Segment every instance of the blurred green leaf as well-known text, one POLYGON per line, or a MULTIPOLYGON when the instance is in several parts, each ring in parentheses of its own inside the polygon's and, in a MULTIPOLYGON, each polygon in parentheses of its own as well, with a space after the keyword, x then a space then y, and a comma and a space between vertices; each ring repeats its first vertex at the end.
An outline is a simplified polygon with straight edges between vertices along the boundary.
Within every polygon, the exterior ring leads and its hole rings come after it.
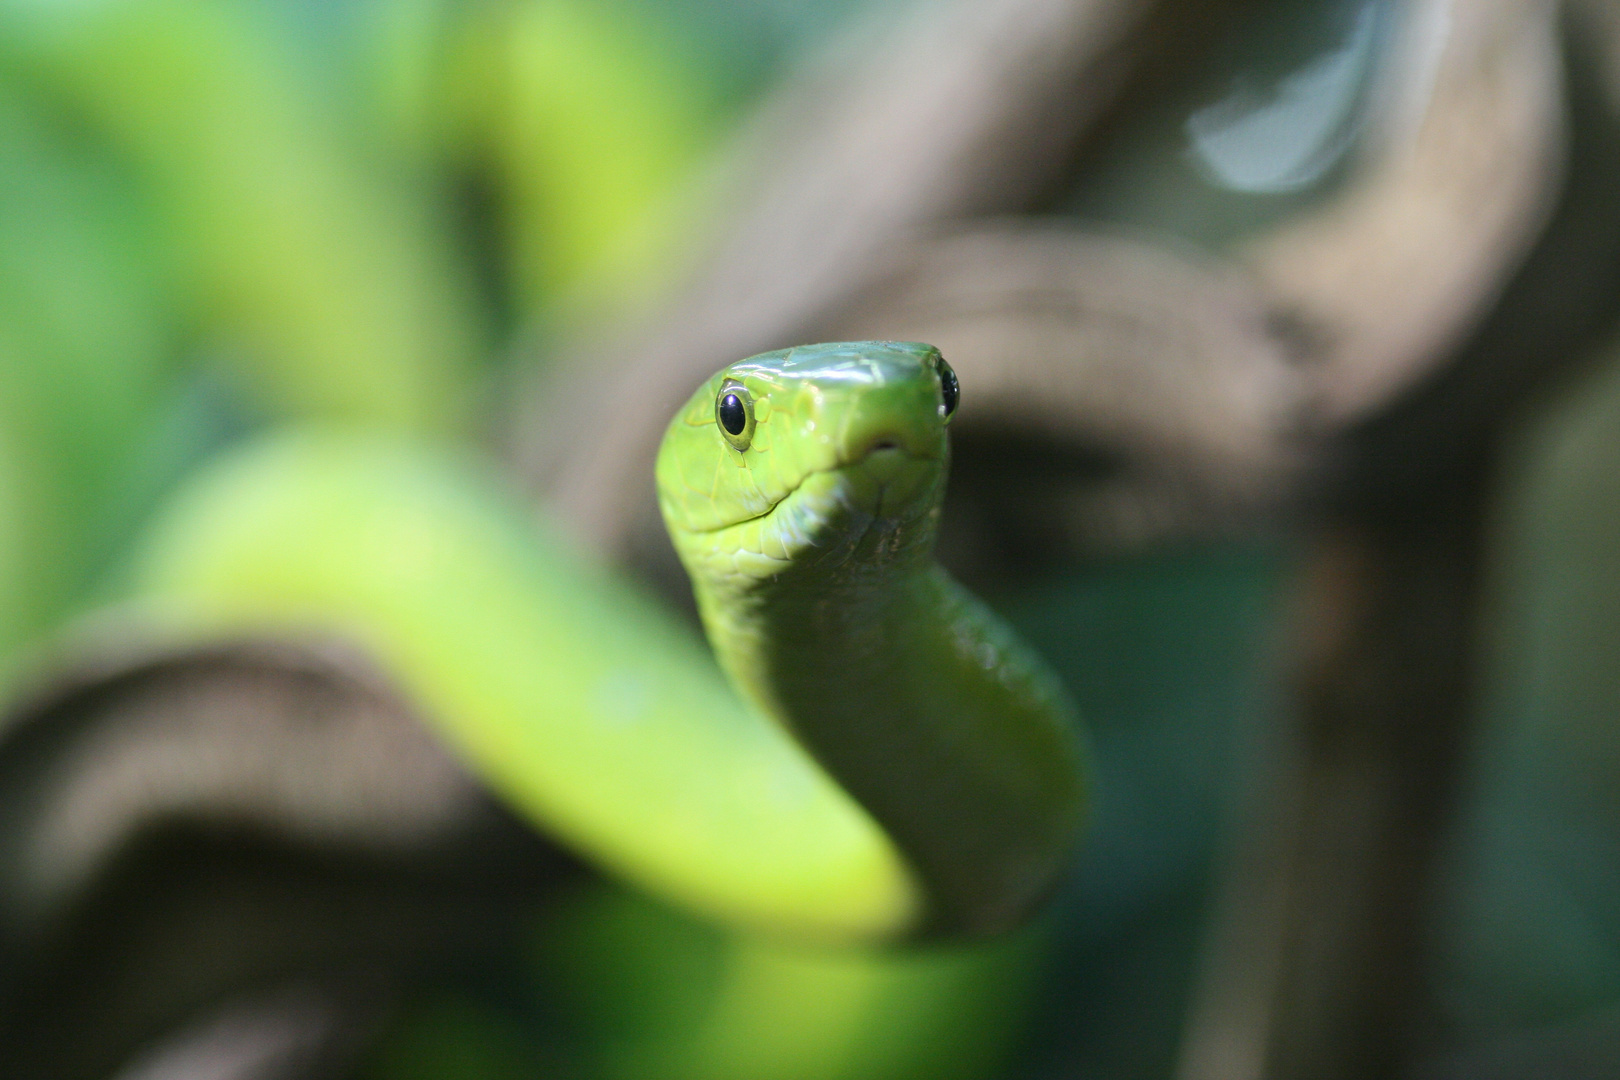
POLYGON ((468 364, 484 347, 476 306, 432 205, 408 178, 395 177, 346 151, 332 115, 275 45, 278 39, 243 5, 199 0, 128 0, 118 3, 31 7, 0 24, 5 60, 76 113, 89 130, 125 155, 162 217, 198 332, 221 355, 239 356, 245 376, 274 408, 419 429, 457 425, 468 399, 468 364))
POLYGON ((110 540, 108 514, 129 472, 131 453, 173 377, 174 314, 145 218, 107 162, 83 153, 29 116, 11 87, 0 84, 0 451, 0 501, 7 504, 0 548, 0 592, 8 598, 0 618, 0 652, 10 649, 46 624, 81 587, 110 540))
POLYGON ((616 291, 658 272, 658 263, 673 257, 676 222, 671 196, 717 139, 720 113, 715 81, 690 62, 690 54, 670 46, 671 28, 650 13, 588 0, 515 0, 484 6, 460 28, 450 93, 459 97, 471 153, 489 156, 502 206, 508 287, 519 311, 533 317, 563 289, 585 286, 616 291))

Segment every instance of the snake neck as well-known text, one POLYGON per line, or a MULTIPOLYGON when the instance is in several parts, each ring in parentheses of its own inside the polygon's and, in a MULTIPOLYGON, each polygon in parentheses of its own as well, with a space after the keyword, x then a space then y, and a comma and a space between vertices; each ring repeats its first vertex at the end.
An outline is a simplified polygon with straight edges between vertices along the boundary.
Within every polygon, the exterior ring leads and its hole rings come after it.
POLYGON ((1053 884, 1072 845, 1083 797, 1072 713, 1062 689, 1005 626, 947 575, 931 557, 937 508, 910 519, 854 515, 831 531, 838 539, 767 574, 705 573, 705 561, 688 559, 702 617, 721 664, 744 695, 786 727, 886 829, 930 888, 930 928, 940 932, 995 932, 1020 920, 1053 884))

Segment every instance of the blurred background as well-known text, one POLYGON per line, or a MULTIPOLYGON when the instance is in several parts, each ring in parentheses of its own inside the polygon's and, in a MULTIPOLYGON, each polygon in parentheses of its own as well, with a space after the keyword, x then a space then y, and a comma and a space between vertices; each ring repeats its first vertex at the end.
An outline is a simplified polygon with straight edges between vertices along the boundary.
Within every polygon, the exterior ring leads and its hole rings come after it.
POLYGON ((1614 1077, 1620 1063, 1620 6, 1572 0, 6 0, 0 7, 0 695, 0 1073, 21 1078, 640 1078, 906 1080, 941 1078, 1614 1077), (1096 758, 1097 804, 1078 868, 1037 925, 1005 942, 866 955, 785 945, 717 926, 598 876, 518 821, 450 760, 397 687, 354 651, 263 639, 184 647, 106 616, 152 526, 201 470, 266 432, 314 421, 492 460, 540 518, 690 619, 691 601, 657 522, 650 463, 668 415, 722 363, 795 342, 872 337, 938 343, 964 387, 940 557, 1052 661, 1081 705, 1096 758))

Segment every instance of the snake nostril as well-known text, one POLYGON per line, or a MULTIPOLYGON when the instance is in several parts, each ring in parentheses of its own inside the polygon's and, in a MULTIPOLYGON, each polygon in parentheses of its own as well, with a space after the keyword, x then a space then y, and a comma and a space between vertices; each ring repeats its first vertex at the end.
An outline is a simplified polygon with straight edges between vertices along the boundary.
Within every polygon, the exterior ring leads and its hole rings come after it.
POLYGON ((871 450, 874 451, 897 449, 899 444, 893 440, 883 440, 877 442, 872 445, 871 450))

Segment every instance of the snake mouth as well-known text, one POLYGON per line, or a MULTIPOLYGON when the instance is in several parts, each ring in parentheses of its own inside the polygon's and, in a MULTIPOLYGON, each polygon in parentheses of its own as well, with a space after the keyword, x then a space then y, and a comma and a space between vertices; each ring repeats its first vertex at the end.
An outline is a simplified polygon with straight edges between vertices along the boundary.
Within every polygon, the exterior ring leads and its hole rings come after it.
POLYGON ((871 443, 865 451, 830 466, 806 474, 758 517, 771 520, 793 518, 791 526, 784 520, 784 528, 801 535, 810 523, 829 525, 843 516, 890 518, 907 516, 908 509, 924 510, 935 497, 943 476, 942 461, 937 455, 915 451, 894 440, 881 439, 871 443))
POLYGON ((899 516, 898 507, 927 495, 943 477, 942 458, 938 454, 910 449, 897 439, 881 438, 869 444, 864 451, 802 475, 797 482, 760 512, 705 529, 689 530, 698 534, 714 534, 742 526, 776 520, 780 510, 783 518, 792 516, 794 533, 802 531, 808 517, 825 520, 840 509, 881 517, 899 516))

